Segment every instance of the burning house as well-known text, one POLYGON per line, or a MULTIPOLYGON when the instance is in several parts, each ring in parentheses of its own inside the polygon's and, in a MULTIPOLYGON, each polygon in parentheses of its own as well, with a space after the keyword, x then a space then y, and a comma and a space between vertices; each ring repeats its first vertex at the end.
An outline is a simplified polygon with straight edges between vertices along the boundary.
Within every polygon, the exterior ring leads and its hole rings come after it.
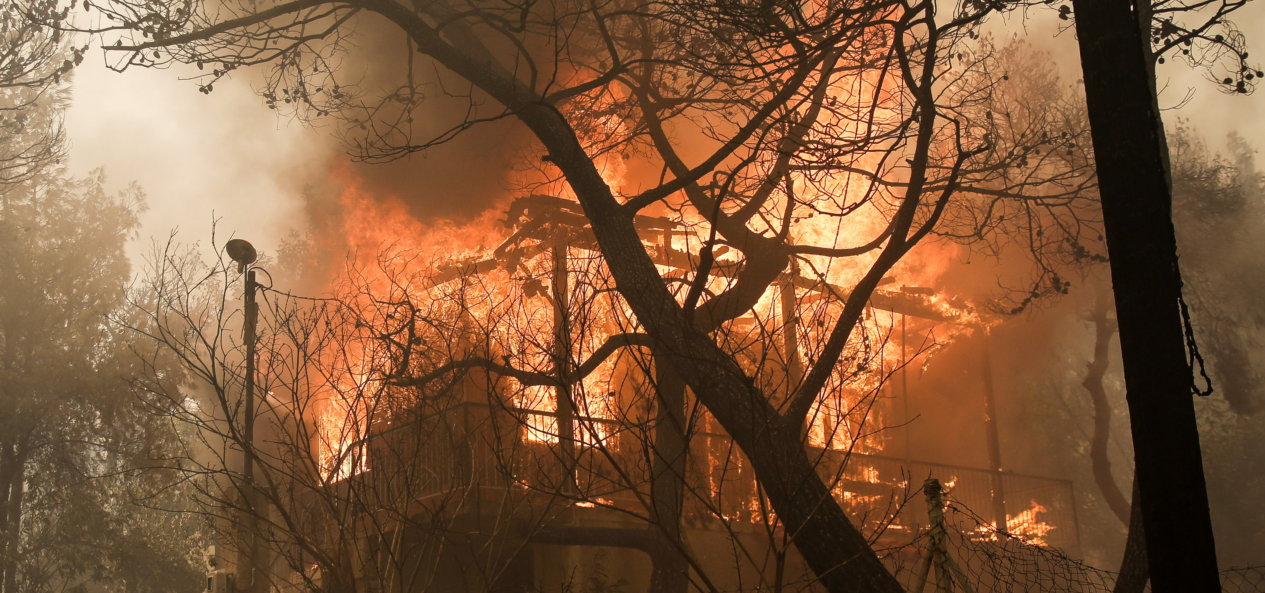
MULTIPOLYGON (((423 264, 416 254, 397 250, 355 281, 321 326, 339 331, 310 352, 306 379, 279 374, 269 389, 291 392, 293 404, 278 398, 264 414, 274 418, 271 445, 259 444, 260 466, 291 468, 260 481, 258 503, 240 505, 250 520, 232 520, 245 535, 217 558, 212 588, 295 591, 670 591, 810 587, 814 581, 743 452, 680 380, 657 364, 651 344, 612 293, 591 229, 574 201, 536 194, 513 202, 504 223, 511 235, 497 247, 466 258, 423 264)), ((870 297, 859 335, 808 416, 803 437, 814 466, 834 497, 895 570, 908 570, 922 552, 914 543, 929 528, 920 490, 924 478, 940 478, 951 502, 982 521, 961 527, 983 542, 1008 532, 1035 544, 1076 550, 1078 538, 1071 482, 1003 471, 919 461, 902 436, 909 424, 904 366, 934 349, 951 347, 956 333, 985 330, 986 322, 969 305, 927 289, 887 281, 870 297), (928 342, 933 327, 944 337, 928 342)), ((821 344, 822 318, 837 314, 848 290, 812 266, 792 266, 748 313, 726 320, 716 331, 743 363, 749 377, 785 406, 821 344)), ((701 265, 691 251, 707 238, 677 218, 637 216, 634 224, 664 278, 688 291, 688 276, 701 265)), ((742 270, 722 246, 712 250, 710 294, 719 294, 742 270)), ((991 410, 980 410, 980 431, 991 431, 990 460, 999 459, 991 410)))

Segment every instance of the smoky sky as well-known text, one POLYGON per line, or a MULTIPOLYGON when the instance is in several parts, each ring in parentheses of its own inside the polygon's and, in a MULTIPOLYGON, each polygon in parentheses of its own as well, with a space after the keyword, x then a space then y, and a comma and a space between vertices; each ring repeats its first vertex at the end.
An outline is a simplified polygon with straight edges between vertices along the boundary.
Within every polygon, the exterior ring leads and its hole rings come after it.
MULTIPOLYGON (((273 252, 291 232, 328 231, 342 187, 330 175, 337 168, 350 166, 367 195, 401 200, 423 224, 444 220, 460 223, 478 216, 509 193, 509 176, 514 167, 516 147, 525 141, 520 126, 510 119, 475 126, 439 147, 386 163, 355 163, 333 120, 316 120, 312 126, 268 109, 258 92, 263 88, 263 71, 246 69, 217 84, 210 96, 199 93, 193 68, 130 71, 120 74, 108 70, 100 53, 94 53, 74 74, 71 105, 66 118, 71 146, 69 172, 79 176, 104 166, 111 188, 119 189, 136 182, 146 192, 149 209, 142 216, 142 230, 128 252, 137 264, 154 240, 161 242, 178 229, 181 242, 210 241, 212 221, 217 221, 218 243, 231 236, 248 238, 265 252, 273 252)), ((342 79, 358 83, 367 98, 401 83, 405 56, 403 35, 368 18, 357 24, 356 46, 347 55, 342 79)), ((453 86, 451 75, 441 79, 419 60, 417 81, 428 97, 417 113, 417 138, 424 138, 459 120, 469 102, 448 96, 470 90, 453 86)))
MULTIPOLYGON (((308 126, 270 111, 256 93, 262 86, 258 70, 238 71, 208 96, 198 92, 189 70, 131 71, 120 75, 105 70, 100 54, 90 54, 88 61, 75 72, 73 104, 66 117, 72 146, 70 170, 78 176, 103 165, 115 188, 135 181, 148 192, 150 209, 143 217, 141 239, 131 251, 138 256, 151 237, 164 238, 176 227, 186 239, 208 239, 212 217, 220 218, 220 232, 252 237, 267 252, 292 230, 304 230, 310 218, 328 215, 340 189, 328 177, 333 164, 349 162, 348 147, 338 140, 331 121, 308 126)), ((517 122, 504 120, 469 129, 447 144, 386 164, 351 164, 369 194, 400 199, 420 222, 470 220, 512 193, 512 171, 531 140, 517 122)), ((1160 68, 1161 103, 1168 126, 1183 120, 1220 149, 1227 134, 1234 131, 1256 146, 1265 136, 1261 93, 1248 97, 1223 95, 1198 72, 1172 62, 1160 68)), ((361 18, 341 76, 360 85, 367 97, 401 84, 408 53, 404 36, 381 19, 361 18)), ((1013 15, 992 20, 988 28, 999 41, 1016 34, 1045 50, 1059 63, 1066 85, 1077 85, 1079 59, 1072 30, 1061 31, 1053 11, 1036 10, 1025 20, 1013 15)), ((466 99, 445 96, 469 92, 454 75, 436 69, 418 54, 414 74, 427 98, 417 113, 418 139, 458 121, 467 105, 466 99)), ((1265 30, 1265 5, 1251 5, 1235 17, 1255 48, 1265 41, 1254 39, 1254 32, 1265 30)), ((483 114, 494 113, 499 107, 484 98, 483 114)))
MULTIPOLYGON (((353 169, 370 195, 393 197, 407 204, 414 217, 427 224, 440 220, 450 220, 459 223, 477 217, 510 193, 510 177, 520 153, 519 148, 528 140, 521 125, 512 118, 503 118, 466 129, 447 142, 390 162, 354 163, 353 169)), ((355 47, 347 53, 341 79, 353 85, 367 104, 412 82, 423 100, 413 113, 412 140, 417 145, 440 136, 469 117, 488 118, 503 114, 502 107, 473 88, 466 82, 411 50, 404 33, 381 17, 367 16, 356 21, 355 47), (407 74, 412 65, 411 81, 407 74)), ((357 128, 351 125, 348 138, 357 138, 357 128)))
MULTIPOLYGON (((95 53, 75 74, 73 104, 67 115, 73 173, 80 175, 103 165, 116 189, 134 181, 147 191, 150 210, 143 215, 141 235, 130 251, 134 258, 143 253, 152 237, 162 241, 177 227, 185 241, 209 239, 210 222, 219 217, 219 242, 231 235, 248 238, 266 252, 274 251, 290 232, 314 228, 319 233, 337 233, 339 183, 330 173, 351 160, 330 122, 307 126, 270 111, 256 92, 262 86, 258 73, 240 70, 208 96, 198 93, 196 83, 179 79, 193 73, 182 69, 111 73, 95 53)), ((911 422, 911 444, 919 456, 938 455, 937 461, 981 467, 987 464, 982 418, 982 349, 987 341, 996 378, 1004 467, 1064 477, 1049 459, 1050 443, 1033 437, 1064 404, 1057 399, 1019 401, 1028 393, 1050 393, 1044 381, 1070 385, 1067 397, 1084 395, 1076 391, 1092 340, 1081 318, 1087 303, 1074 297, 1058 304, 1058 313, 1039 312, 1006 324, 988 339, 980 335, 944 350, 910 372, 910 408, 919 418, 911 422)), ((385 164, 350 164, 366 195, 400 200, 421 223, 471 220, 513 193, 513 172, 531 141, 520 125, 509 119, 477 126, 444 145, 385 164)), ((1227 133, 1236 132, 1256 148, 1265 143, 1265 89, 1250 97, 1223 95, 1197 71, 1172 62, 1159 70, 1160 101, 1169 127, 1182 119, 1219 150, 1227 133)), ((409 51, 402 33, 380 21, 362 18, 343 71, 369 96, 401 83, 409 51)), ((1002 46, 1008 36, 1019 35, 1057 60, 1066 85, 1077 86, 1079 59, 1072 30, 1061 31, 1053 11, 1036 10, 1027 21, 1016 15, 990 22, 989 30, 1002 46)), ((439 132, 463 116, 468 88, 416 55, 416 75, 428 97, 417 113, 418 138, 439 132)), ((1007 270, 976 257, 946 274, 938 288, 961 295, 994 283, 1007 270)), ((1265 52, 1265 4, 1255 3, 1235 18, 1255 52, 1265 52)), ((487 100, 483 114, 494 113, 499 107, 487 100)), ((1078 492, 1094 488, 1091 483, 1077 483, 1078 492)), ((904 453, 897 442, 890 453, 904 453)))
POLYGON ((266 251, 272 251, 297 220, 303 219, 302 187, 307 180, 321 176, 332 150, 322 133, 277 119, 252 92, 249 81, 242 79, 227 82, 210 96, 200 94, 195 83, 180 80, 180 70, 110 72, 95 54, 74 73, 71 107, 65 117, 71 146, 69 171, 77 176, 104 166, 110 187, 118 190, 135 181, 146 192, 149 210, 142 215, 140 236, 128 250, 135 263, 147 250, 152 238, 163 242, 176 229, 182 242, 209 241, 213 219, 219 218, 220 243, 229 234, 246 237, 266 251))
POLYGON ((451 142, 435 148, 386 163, 355 163, 352 170, 362 179, 362 189, 374 196, 394 196, 406 204, 414 218, 427 224, 438 219, 460 222, 475 218, 509 193, 509 175, 514 165, 512 145, 522 133, 513 121, 503 121, 483 125, 467 131, 451 142))

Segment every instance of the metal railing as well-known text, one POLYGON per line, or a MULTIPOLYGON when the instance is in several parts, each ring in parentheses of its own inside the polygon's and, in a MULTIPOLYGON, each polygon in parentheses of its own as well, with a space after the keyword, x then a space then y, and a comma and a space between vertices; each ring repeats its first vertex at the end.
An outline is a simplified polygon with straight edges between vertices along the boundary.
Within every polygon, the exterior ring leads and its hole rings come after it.
MULTIPOLYGON (((654 452, 647 448, 648 426, 577 415, 577 435, 570 472, 564 472, 563 450, 558 445, 553 412, 463 402, 444 411, 378 432, 363 441, 369 449, 370 471, 363 479, 384 479, 388 468, 410 465, 417 496, 464 490, 515 488, 544 496, 561 494, 599 504, 643 512, 650 495, 650 467, 654 452)), ((812 449, 819 472, 839 501, 866 530, 892 525, 892 538, 925 527, 925 509, 916 503, 917 488, 928 476, 941 479, 950 505, 966 506, 1001 530, 1062 549, 1076 549, 1079 538, 1072 481, 975 468, 826 449, 812 449), (1002 498, 1009 525, 990 515, 998 494, 1002 498)), ((703 432, 692 435, 686 474, 686 521, 699 526, 716 521, 728 521, 731 528, 759 524, 769 517, 768 505, 762 501, 755 477, 745 457, 727 435, 703 432)))

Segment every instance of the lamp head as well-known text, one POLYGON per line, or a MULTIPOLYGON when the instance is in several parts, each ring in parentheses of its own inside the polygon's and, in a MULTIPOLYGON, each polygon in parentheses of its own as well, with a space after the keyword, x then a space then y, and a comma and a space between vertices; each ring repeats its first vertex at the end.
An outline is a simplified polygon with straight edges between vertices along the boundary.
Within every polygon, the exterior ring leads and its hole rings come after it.
POLYGON ((247 241, 240 239, 231 239, 225 245, 225 250, 228 256, 234 261, 238 263, 238 273, 244 272, 249 265, 257 260, 257 252, 253 246, 247 241))

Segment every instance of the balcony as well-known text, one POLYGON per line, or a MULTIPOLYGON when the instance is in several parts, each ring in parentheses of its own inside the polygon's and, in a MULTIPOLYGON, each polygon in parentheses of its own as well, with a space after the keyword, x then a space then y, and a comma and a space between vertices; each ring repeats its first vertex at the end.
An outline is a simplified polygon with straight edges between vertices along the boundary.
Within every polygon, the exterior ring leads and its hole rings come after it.
MULTIPOLYGON (((397 424, 381 426, 359 446, 368 447, 368 471, 355 479, 390 489, 408 488, 419 504, 462 497, 495 498, 511 492, 523 505, 601 507, 646 517, 650 498, 651 426, 641 423, 577 416, 573 472, 564 472, 562 448, 557 445, 555 413, 464 401, 439 412, 397 424)), ((920 488, 926 477, 937 477, 945 486, 949 503, 960 511, 949 516, 972 519, 959 526, 964 531, 974 530, 982 540, 996 536, 978 526, 998 523, 1003 511, 1008 520, 1003 530, 1033 542, 1077 553, 1079 538, 1072 481, 813 447, 819 473, 867 536, 881 530, 878 546, 900 546, 928 523, 920 488)), ((691 529, 762 530, 772 513, 760 494, 750 465, 725 434, 695 432, 690 441, 685 483, 684 524, 691 529)))

